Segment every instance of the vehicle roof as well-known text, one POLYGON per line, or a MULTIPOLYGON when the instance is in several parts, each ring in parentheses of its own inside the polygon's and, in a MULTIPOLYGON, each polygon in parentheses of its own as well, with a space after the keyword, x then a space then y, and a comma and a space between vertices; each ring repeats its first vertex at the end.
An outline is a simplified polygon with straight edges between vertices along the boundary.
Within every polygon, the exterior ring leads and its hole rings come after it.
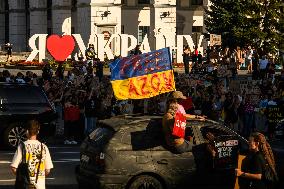
MULTIPOLYGON (((160 120, 164 117, 161 115, 145 115, 137 114, 134 114, 130 115, 121 115, 109 118, 110 119, 100 120, 99 122, 104 125, 108 126, 112 128, 116 131, 119 130, 120 127, 124 125, 135 124, 136 124, 147 121, 154 120, 160 120)), ((202 121, 194 120, 190 120, 190 122, 192 125, 196 125, 201 123, 206 126, 209 122, 210 125, 223 126, 223 124, 210 120, 202 121)))
MULTIPOLYGON (((138 124, 140 123, 145 122, 149 122, 151 120, 160 120, 164 117, 160 115, 159 116, 153 115, 148 115, 135 114, 131 115, 122 115, 99 121, 102 124, 110 127, 116 132, 120 130, 120 128, 130 124, 134 127, 142 124, 138 124)), ((206 119, 205 121, 193 120, 189 120, 190 125, 194 126, 207 127, 213 127, 221 130, 228 131, 233 134, 237 135, 245 141, 247 141, 247 140, 234 131, 225 126, 223 123, 218 122, 206 119)))
POLYGON ((101 124, 106 125, 112 128, 116 131, 118 131, 122 125, 127 125, 135 123, 143 122, 155 119, 162 119, 162 116, 147 115, 143 115, 137 114, 138 115, 132 114, 134 115, 122 115, 99 121, 101 124))

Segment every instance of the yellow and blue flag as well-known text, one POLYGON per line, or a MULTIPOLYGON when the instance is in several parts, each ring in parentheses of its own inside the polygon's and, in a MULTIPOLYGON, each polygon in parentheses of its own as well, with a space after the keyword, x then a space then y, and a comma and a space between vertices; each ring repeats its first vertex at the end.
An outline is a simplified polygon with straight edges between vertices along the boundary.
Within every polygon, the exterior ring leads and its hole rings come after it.
POLYGON ((164 48, 162 49, 139 55, 135 55, 130 57, 126 57, 116 60, 110 64, 111 72, 111 80, 112 86, 115 96, 118 100, 133 99, 140 99, 149 98, 157 95, 175 90, 175 84, 174 77, 169 48, 164 48))

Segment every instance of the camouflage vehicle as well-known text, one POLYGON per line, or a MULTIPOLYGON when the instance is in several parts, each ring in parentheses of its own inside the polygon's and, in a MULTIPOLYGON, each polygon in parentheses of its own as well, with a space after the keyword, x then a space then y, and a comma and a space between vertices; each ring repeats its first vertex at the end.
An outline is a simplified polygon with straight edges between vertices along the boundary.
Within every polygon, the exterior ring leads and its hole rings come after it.
POLYGON ((188 138, 193 145, 193 151, 189 152, 178 154, 173 151, 166 145, 164 136, 162 130, 162 116, 121 116, 100 121, 97 127, 85 140, 81 146, 80 165, 76 167, 76 174, 79 185, 79 188, 127 188, 131 189, 146 188, 164 189, 169 188, 196 188, 233 188, 235 181, 234 169, 237 165, 238 152, 244 153, 248 150, 247 141, 236 133, 220 124, 212 121, 188 121, 186 133, 188 138), (207 147, 210 142, 207 138, 208 133, 214 135, 214 146, 217 155, 213 158, 207 147))

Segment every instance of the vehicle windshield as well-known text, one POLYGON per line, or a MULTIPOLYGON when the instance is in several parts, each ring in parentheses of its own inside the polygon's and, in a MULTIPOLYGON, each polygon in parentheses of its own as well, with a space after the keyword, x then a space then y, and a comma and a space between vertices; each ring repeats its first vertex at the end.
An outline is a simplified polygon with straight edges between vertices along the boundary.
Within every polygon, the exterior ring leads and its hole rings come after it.
POLYGON ((27 104, 46 103, 47 103, 47 100, 41 89, 37 87, 19 86, 2 86, 0 92, 0 98, 2 99, 2 103, 7 103, 12 104, 16 103, 27 104))

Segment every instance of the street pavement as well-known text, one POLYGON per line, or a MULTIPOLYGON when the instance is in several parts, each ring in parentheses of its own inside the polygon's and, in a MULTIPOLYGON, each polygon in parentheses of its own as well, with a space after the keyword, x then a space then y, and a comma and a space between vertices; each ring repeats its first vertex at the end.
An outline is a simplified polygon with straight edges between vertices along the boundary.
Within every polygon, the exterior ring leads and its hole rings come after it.
MULTIPOLYGON (((80 154, 78 145, 74 146, 75 145, 65 145, 52 144, 48 145, 54 166, 54 169, 52 169, 51 173, 46 179, 46 183, 47 189, 76 189, 78 188, 76 179, 75 174, 75 167, 80 163, 79 154, 80 154)), ((9 167, 13 157, 15 151, 0 151, 0 189, 14 189, 15 176, 11 172, 9 167)), ((284 159, 283 153, 284 151, 284 141, 275 141, 270 143, 275 151, 280 152, 281 156, 279 157, 281 161, 282 167, 284 163, 283 161, 284 159)), ((281 180, 281 184, 279 189, 284 187, 283 179, 281 180)))
MULTIPOLYGON (((51 172, 51 173, 46 179, 46 183, 47 189, 77 189, 77 183, 75 175, 75 168, 80 162, 79 150, 79 146, 55 145, 51 145, 53 146, 48 146, 50 151, 54 167, 51 172)), ((0 189, 14 189, 15 176, 11 172, 9 167, 13 157, 15 151, 0 151, 0 189)))

